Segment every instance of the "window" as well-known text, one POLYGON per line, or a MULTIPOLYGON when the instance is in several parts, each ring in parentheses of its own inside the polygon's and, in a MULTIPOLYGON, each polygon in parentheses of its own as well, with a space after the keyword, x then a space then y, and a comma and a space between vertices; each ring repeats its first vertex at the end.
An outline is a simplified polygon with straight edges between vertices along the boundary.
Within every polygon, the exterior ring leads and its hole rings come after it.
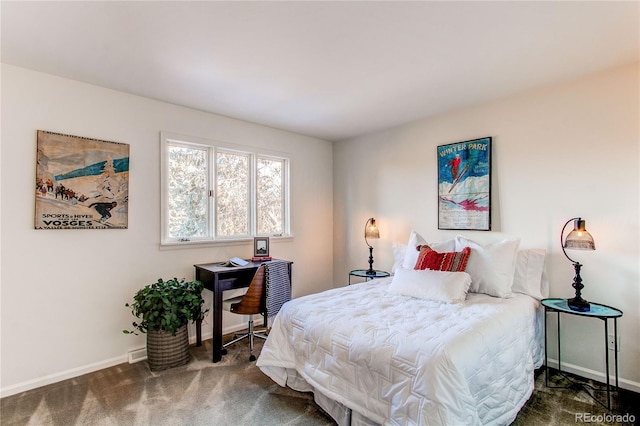
POLYGON ((250 222, 250 198, 251 190, 250 167, 250 155, 245 153, 217 151, 215 155, 216 170, 215 174, 216 180, 216 226, 216 234, 221 237, 238 237, 251 235, 250 222))
POLYGON ((212 141, 191 137, 162 133, 162 244, 209 242, 222 240, 247 239, 257 236, 285 236, 290 234, 289 223, 289 158, 243 147, 218 144, 212 141))

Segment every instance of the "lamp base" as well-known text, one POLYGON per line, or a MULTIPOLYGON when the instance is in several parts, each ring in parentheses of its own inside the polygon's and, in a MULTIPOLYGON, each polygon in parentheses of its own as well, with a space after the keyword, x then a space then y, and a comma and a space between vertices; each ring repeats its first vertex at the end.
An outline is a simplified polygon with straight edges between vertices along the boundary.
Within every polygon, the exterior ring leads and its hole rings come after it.
POLYGON ((374 262, 372 253, 373 251, 373 247, 369 245, 369 249, 370 253, 368 262, 369 264, 369 268, 366 272, 367 275, 371 275, 375 276, 376 275, 376 271, 373 268, 373 264, 374 262))
POLYGON ((572 310, 582 312, 586 312, 590 311, 590 303, 580 297, 575 297, 567 300, 568 307, 572 310))

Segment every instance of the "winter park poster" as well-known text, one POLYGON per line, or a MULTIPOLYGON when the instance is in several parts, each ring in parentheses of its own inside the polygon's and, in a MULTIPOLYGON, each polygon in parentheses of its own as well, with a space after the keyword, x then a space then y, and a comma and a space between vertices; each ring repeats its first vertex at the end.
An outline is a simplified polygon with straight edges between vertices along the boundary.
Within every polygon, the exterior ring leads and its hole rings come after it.
POLYGON ((129 144, 120 143, 67 135, 38 130, 37 135, 37 150, 35 216, 35 229, 127 229, 128 223, 129 144))
POLYGON ((438 229, 473 230, 491 230, 490 208, 491 204, 491 137, 440 146, 437 147, 438 163, 438 229))

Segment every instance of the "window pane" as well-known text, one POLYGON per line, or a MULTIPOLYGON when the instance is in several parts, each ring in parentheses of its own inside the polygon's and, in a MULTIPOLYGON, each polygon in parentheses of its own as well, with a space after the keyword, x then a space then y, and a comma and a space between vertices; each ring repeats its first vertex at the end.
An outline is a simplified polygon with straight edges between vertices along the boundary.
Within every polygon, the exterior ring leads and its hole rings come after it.
POLYGON ((208 233, 207 202, 208 189, 207 178, 207 149, 190 148, 168 145, 169 171, 168 181, 169 203, 169 238, 207 237, 208 233))
POLYGON ((284 165, 282 160, 278 160, 263 158, 258 158, 257 163, 257 204, 256 208, 257 218, 257 234, 279 234, 283 232, 284 222, 283 218, 284 206, 283 174, 284 170, 284 165))
POLYGON ((249 201, 250 197, 249 172, 249 155, 226 152, 217 152, 216 157, 216 227, 217 235, 225 237, 249 234, 249 201))

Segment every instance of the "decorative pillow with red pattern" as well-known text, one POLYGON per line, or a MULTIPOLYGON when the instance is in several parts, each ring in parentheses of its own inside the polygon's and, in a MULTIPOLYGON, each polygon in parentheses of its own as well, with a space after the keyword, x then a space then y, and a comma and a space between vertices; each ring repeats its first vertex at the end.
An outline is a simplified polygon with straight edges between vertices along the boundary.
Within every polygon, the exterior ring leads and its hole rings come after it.
POLYGON ((427 269, 431 270, 455 272, 464 272, 466 268, 471 251, 470 247, 465 247, 461 252, 448 252, 440 253, 432 249, 427 245, 421 245, 416 248, 420 253, 414 268, 416 270, 423 270, 427 269))

